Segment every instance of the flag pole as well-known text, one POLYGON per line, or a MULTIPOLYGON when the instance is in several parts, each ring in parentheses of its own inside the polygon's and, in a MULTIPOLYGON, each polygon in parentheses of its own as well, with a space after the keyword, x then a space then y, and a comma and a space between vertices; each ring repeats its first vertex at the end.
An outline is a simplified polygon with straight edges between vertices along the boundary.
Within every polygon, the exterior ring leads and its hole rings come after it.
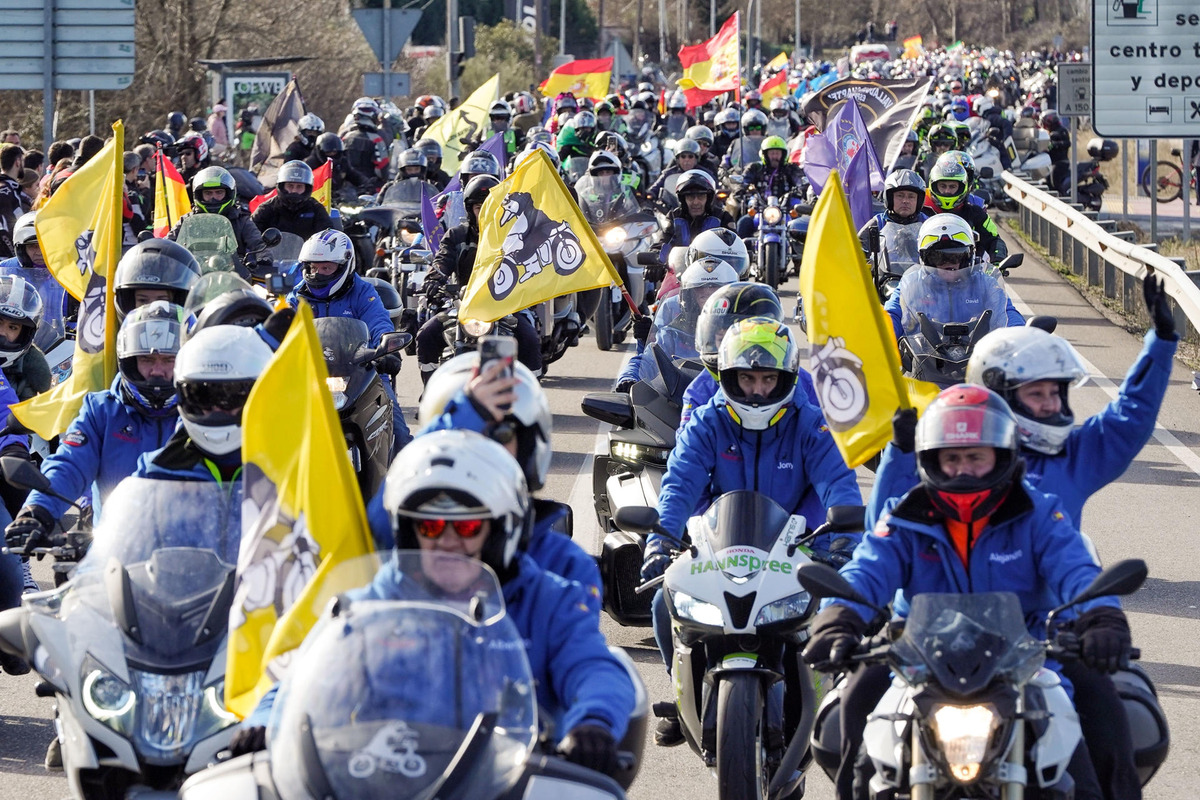
POLYGON ((166 192, 167 188, 163 182, 165 179, 165 168, 163 162, 164 157, 161 142, 156 142, 156 194, 161 184, 164 200, 164 208, 166 215, 168 231, 173 227, 173 222, 170 215, 170 204, 166 192))

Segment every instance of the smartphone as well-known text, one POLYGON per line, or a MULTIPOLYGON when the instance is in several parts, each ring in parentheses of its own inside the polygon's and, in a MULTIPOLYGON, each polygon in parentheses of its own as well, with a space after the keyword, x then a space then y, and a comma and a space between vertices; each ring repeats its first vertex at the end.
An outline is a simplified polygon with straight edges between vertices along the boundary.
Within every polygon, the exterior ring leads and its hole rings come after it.
POLYGON ((511 336, 485 335, 479 339, 480 364, 479 368, 481 372, 487 368, 490 363, 498 360, 505 364, 504 377, 511 377, 513 373, 513 364, 517 351, 517 341, 511 336))

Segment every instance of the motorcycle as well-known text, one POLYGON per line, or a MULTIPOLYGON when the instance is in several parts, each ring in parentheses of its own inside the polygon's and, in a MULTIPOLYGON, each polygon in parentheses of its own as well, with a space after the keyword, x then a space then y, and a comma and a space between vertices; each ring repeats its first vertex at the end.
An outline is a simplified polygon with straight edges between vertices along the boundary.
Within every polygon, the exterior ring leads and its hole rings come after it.
MULTIPOLYGON (((580 208, 595 231, 606 253, 621 276, 630 297, 639 305, 643 303, 646 292, 643 268, 636 257, 650 248, 652 236, 658 231, 658 223, 654 216, 641 210, 636 199, 618 175, 602 176, 584 175, 576 185, 580 208)), ((600 350, 610 350, 614 344, 623 341, 635 316, 619 286, 614 285, 609 289, 610 297, 602 297, 596 309, 594 324, 597 345, 600 350)))
POLYGON ((392 451, 394 434, 391 402, 382 384, 391 378, 377 372, 373 365, 376 360, 403 349, 409 342, 408 334, 399 333, 385 334, 378 347, 369 347, 369 332, 365 323, 358 319, 345 317, 325 317, 313 320, 324 354, 328 372, 327 382, 341 424, 350 458, 361 492, 365 498, 372 498, 385 478, 392 451))
POLYGON ((920 223, 904 225, 889 221, 881 228, 872 228, 868 244, 871 260, 872 277, 881 304, 885 304, 898 289, 899 281, 910 268, 921 263, 918 248, 918 235, 920 223))
POLYGON ((597 454, 593 460, 592 481, 594 504, 600 528, 605 534, 600 560, 605 610, 620 624, 629 626, 650 624, 650 597, 635 593, 644 552, 644 537, 636 532, 622 529, 615 520, 622 508, 656 505, 668 457, 674 446, 685 390, 703 368, 697 361, 672 361, 661 348, 651 343, 644 353, 642 379, 627 393, 588 393, 580 404, 586 416, 615 426, 608 434, 607 453, 597 454))
MULTIPOLYGON (((866 724, 863 747, 873 766, 870 789, 872 799, 904 795, 916 800, 939 798, 1022 798, 1034 781, 1045 796, 1072 797, 1073 784, 1065 769, 1081 738, 1078 715, 1057 674, 1043 666, 1046 658, 1075 659, 1081 655, 1079 637, 1071 631, 1056 629, 1055 620, 1065 609, 1104 596, 1133 594, 1146 579, 1146 564, 1141 561, 1122 561, 1103 571, 1083 593, 1048 615, 1045 642, 1031 637, 1017 595, 1008 592, 915 595, 902 630, 893 624, 890 634, 871 638, 850 657, 854 664, 888 664, 893 681, 866 724)), ((1144 786, 1166 758, 1169 741, 1165 719, 1148 677, 1139 667, 1124 665, 1114 677, 1131 722, 1136 762, 1144 786)), ((815 759, 832 778, 840 762, 840 681, 823 699, 811 743, 815 759)), ((838 572, 816 563, 798 569, 799 583, 811 595, 866 602, 838 572)))
MULTIPOLYGON (((625 792, 614 779, 538 752, 538 711, 534 684, 522 637, 505 612, 502 592, 494 573, 480 562, 449 553, 399 552, 393 556, 405 599, 356 602, 339 599, 309 636, 280 687, 276 708, 279 724, 269 738, 269 749, 228 761, 193 777, 180 789, 179 800, 257 800, 261 797, 313 797, 346 800, 368 797, 436 797, 451 800, 556 800, 565 796, 623 800, 625 792), (438 588, 444 575, 467 587, 451 593, 438 588)), ((372 576, 376 560, 365 569, 350 561, 357 572, 372 576)), ((632 770, 632 757, 622 753, 622 765, 632 770)))
MULTIPOLYGON (((806 534, 806 520, 801 515, 790 515, 764 494, 743 490, 723 494, 704 513, 689 520, 690 545, 675 539, 679 551, 664 575, 638 588, 646 592, 661 582, 664 602, 672 620, 674 702, 655 706, 656 714, 678 717, 686 742, 717 775, 717 796, 723 800, 802 798, 817 704, 816 679, 800 656, 806 629, 818 606, 807 591, 796 592, 794 573, 820 555, 805 545, 820 534, 862 531, 864 508, 844 506, 830 509, 829 522, 806 534)), ((658 526, 654 508, 624 508, 619 514, 622 526, 674 538, 658 526)))
MULTIPOLYGON (((0 613, 0 648, 27 659, 42 678, 37 694, 55 698, 64 769, 72 796, 89 800, 173 798, 186 775, 199 771, 227 746, 239 718, 225 710, 223 698, 226 638, 240 535, 240 491, 233 497, 217 483, 161 481, 130 477, 111 493, 91 547, 70 581, 54 590, 24 596, 22 606, 0 613)), ((27 462, 14 467, 4 463, 5 474, 37 469, 27 462)))
POLYGON ((758 224, 756 258, 757 280, 776 290, 780 287, 788 273, 791 256, 789 245, 791 238, 786 227, 790 219, 786 211, 787 198, 782 203, 779 197, 771 196, 766 198, 764 207, 758 209, 761 200, 757 199, 751 201, 751 207, 757 210, 758 224))

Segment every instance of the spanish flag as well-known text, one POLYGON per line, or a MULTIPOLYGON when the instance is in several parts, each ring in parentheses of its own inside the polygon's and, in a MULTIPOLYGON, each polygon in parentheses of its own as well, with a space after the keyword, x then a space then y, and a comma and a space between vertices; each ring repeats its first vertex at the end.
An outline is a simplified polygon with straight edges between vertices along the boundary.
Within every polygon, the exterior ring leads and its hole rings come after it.
POLYGON ((760 86, 760 92, 762 96, 762 101, 764 105, 768 104, 774 97, 784 97, 788 95, 787 75, 787 71, 782 71, 763 82, 760 86))
POLYGON ((788 57, 786 52, 781 52, 767 63, 764 68, 764 73, 770 73, 786 69, 788 65, 788 57))
POLYGON ((739 12, 735 12, 722 26, 716 35, 707 41, 695 45, 685 46, 679 50, 679 58, 684 71, 678 82, 688 99, 689 107, 695 107, 722 93, 740 90, 739 33, 739 12))
POLYGON ((166 158, 160 148, 155 155, 156 166, 155 199, 153 222, 153 235, 158 238, 165 238, 173 226, 185 214, 192 210, 185 183, 170 159, 166 158))
POLYGON ((268 689, 282 677, 292 653, 318 619, 331 595, 368 583, 378 565, 373 558, 362 558, 373 551, 361 494, 353 472, 328 383, 328 373, 310 307, 302 302, 282 344, 254 386, 243 412, 243 526, 234 597, 231 608, 224 699, 228 709, 244 718, 268 689), (280 430, 305 430, 301 442, 277 435, 280 430))
POLYGON ((66 430, 77 415, 86 393, 108 389, 116 374, 115 338, 117 329, 112 282, 106 279, 114 274, 121 254, 124 193, 123 154, 123 125, 120 120, 112 126, 113 138, 88 162, 68 178, 37 214, 36 227, 47 267, 59 283, 81 304, 78 314, 77 333, 71 376, 50 390, 10 407, 19 422, 48 441, 66 430))
POLYGON ((893 332, 879 301, 859 242, 839 174, 832 171, 811 217, 800 273, 799 286, 807 321, 814 386, 827 423, 846 464, 852 468, 866 462, 886 445, 892 436, 891 419, 897 408, 925 407, 939 392, 936 385, 902 377, 893 332))
POLYGON ((512 176, 490 191, 480 213, 480 236, 475 265, 459 311, 459 319, 494 321, 522 309, 565 294, 623 283, 546 153, 540 152, 522 162, 512 176))
POLYGON ((610 57, 599 59, 575 60, 554 69, 538 89, 544 97, 555 97, 562 92, 568 92, 580 99, 587 98, 598 100, 607 95, 610 88, 614 59, 610 57))
POLYGON ((916 35, 903 40, 903 44, 904 48, 902 58, 907 59, 915 59, 921 56, 924 52, 923 43, 923 39, 921 35, 916 35))
MULTIPOLYGON (((332 162, 328 160, 323 165, 313 170, 313 185, 311 196, 320 201, 327 212, 331 210, 331 188, 332 162)), ((264 202, 276 196, 278 192, 277 188, 265 194, 256 196, 249 201, 249 210, 251 214, 264 202)))
POLYGON ((468 148, 464 141, 480 138, 480 132, 489 128, 489 112, 491 104, 499 97, 499 74, 497 73, 473 92, 463 103, 437 120, 423 133, 423 137, 437 141, 443 148, 443 161, 441 167, 448 175, 458 171, 462 152, 468 148))

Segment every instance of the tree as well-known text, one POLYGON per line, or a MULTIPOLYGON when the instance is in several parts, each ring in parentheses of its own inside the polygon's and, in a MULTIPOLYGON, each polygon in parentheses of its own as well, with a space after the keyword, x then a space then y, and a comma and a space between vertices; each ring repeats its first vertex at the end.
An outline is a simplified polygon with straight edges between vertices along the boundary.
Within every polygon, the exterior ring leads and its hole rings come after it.
POLYGON ((464 70, 461 80, 462 94, 464 98, 496 73, 500 73, 500 90, 502 94, 514 91, 529 90, 541 82, 549 72, 558 46, 557 39, 546 36, 541 37, 542 69, 535 68, 535 56, 533 40, 529 33, 512 20, 503 20, 493 26, 476 27, 476 56, 464 62, 464 70))

